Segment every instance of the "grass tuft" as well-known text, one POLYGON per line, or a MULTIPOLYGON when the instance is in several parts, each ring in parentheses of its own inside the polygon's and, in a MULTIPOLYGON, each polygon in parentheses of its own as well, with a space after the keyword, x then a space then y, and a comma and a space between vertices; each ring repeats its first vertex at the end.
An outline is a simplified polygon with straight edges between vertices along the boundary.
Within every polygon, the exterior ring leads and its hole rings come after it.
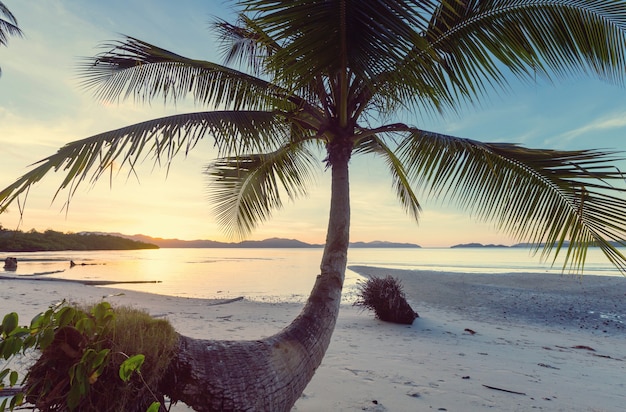
POLYGON ((159 385, 167 371, 178 341, 178 335, 167 320, 153 318, 145 312, 127 307, 111 308, 111 315, 98 316, 94 308, 74 308, 79 315, 74 317, 74 321, 56 329, 52 343, 43 350, 40 357, 30 369, 26 381, 27 401, 35 405, 37 409, 45 412, 73 410, 78 411, 106 411, 145 412, 154 401, 164 402, 159 385), (141 353, 145 358, 139 373, 134 373, 128 382, 123 382, 119 375, 120 364, 130 357, 141 353), (87 355, 109 351, 101 369, 89 366, 96 357, 87 355), (94 327, 84 327, 92 321, 94 327))
POLYGON ((412 324, 415 318, 419 317, 417 313, 413 310, 406 300, 400 281, 389 275, 383 278, 379 277, 373 277, 364 282, 359 282, 358 286, 357 299, 353 304, 374 311, 377 318, 384 321, 402 324, 412 324))

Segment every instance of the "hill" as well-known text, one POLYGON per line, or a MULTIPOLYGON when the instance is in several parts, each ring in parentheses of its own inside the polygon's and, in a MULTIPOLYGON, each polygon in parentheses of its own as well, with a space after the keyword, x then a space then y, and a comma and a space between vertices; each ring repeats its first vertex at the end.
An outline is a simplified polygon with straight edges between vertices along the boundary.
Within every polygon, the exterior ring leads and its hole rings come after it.
POLYGON ((471 243, 467 243, 465 244, 459 244, 451 246, 451 248, 505 248, 514 247, 512 246, 508 246, 500 244, 491 244, 471 243))
POLYGON ((374 241, 370 242, 359 242, 351 243, 349 247, 356 248, 422 248, 419 245, 410 243, 399 243, 384 241, 374 241))
MULTIPOLYGON (((163 248, 320 248, 324 246, 320 244, 311 244, 294 239, 273 238, 257 241, 250 240, 239 242, 221 242, 210 240, 189 240, 171 239, 155 238, 141 234, 131 235, 126 235, 117 233, 114 235, 125 237, 131 239, 155 244, 163 248)), ((408 243, 398 243, 383 241, 374 241, 370 242, 359 242, 351 243, 349 247, 356 248, 420 248, 419 245, 408 243)))
POLYGON ((8 230, 0 227, 0 251, 7 252, 33 252, 40 251, 87 250, 125 250, 148 249, 159 249, 157 245, 149 243, 112 235, 108 234, 84 233, 63 233, 51 230, 47 230, 43 233, 32 230, 27 232, 8 230))

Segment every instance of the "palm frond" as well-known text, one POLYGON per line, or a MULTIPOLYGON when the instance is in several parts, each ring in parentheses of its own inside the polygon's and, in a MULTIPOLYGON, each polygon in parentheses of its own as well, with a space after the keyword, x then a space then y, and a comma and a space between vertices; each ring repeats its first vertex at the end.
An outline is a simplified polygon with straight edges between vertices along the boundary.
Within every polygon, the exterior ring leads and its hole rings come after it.
POLYGON ((205 61, 189 59, 137 39, 128 36, 125 40, 102 46, 110 49, 92 58, 86 59, 79 67, 79 75, 85 88, 92 89, 96 98, 105 101, 132 98, 141 101, 149 101, 161 95, 165 100, 178 100, 191 93, 196 102, 209 106, 235 110, 263 110, 269 108, 275 109, 285 105, 287 101, 278 87, 262 79, 221 65, 205 61))
POLYGON ((440 6, 435 10, 424 36, 442 58, 443 66, 450 77, 451 89, 469 99, 477 98, 490 87, 501 87, 507 85, 507 77, 503 67, 519 78, 532 80, 539 76, 550 78, 576 73, 592 73, 611 81, 623 83, 626 67, 623 50, 626 46, 626 8, 621 0, 474 0, 468 1, 442 0, 440 6))
POLYGON ((513 144, 485 143, 420 130, 412 129, 409 137, 402 143, 399 156, 404 162, 410 176, 433 197, 453 200, 460 206, 473 212, 481 219, 495 221, 499 228, 521 239, 531 241, 538 251, 542 246, 544 259, 553 251, 555 261, 561 249, 567 245, 564 267, 573 270, 583 270, 586 251, 589 246, 599 246, 611 262, 621 271, 626 273, 626 259, 612 242, 623 242, 626 237, 626 200, 613 195, 625 192, 623 174, 613 166, 615 152, 591 150, 563 151, 524 148, 513 144))
POLYGON ((221 20, 217 21, 215 25, 219 35, 224 61, 226 65, 236 64, 248 69, 256 76, 269 79, 273 83, 280 86, 281 96, 288 96, 291 101, 301 105, 305 102, 310 105, 320 101, 319 90, 319 78, 309 83, 303 83, 299 81, 299 75, 295 76, 295 79, 284 76, 272 70, 268 62, 272 56, 279 52, 283 48, 269 34, 265 32, 255 20, 242 13, 239 15, 237 24, 231 24, 221 20))
POLYGON ((322 2, 307 0, 268 2, 260 0, 246 0, 241 3, 262 29, 281 45, 281 50, 274 55, 269 63, 271 67, 288 79, 294 72, 299 74, 302 84, 307 84, 319 73, 333 75, 339 72, 341 67, 348 67, 356 78, 372 78, 382 72, 390 72, 393 68, 397 68, 416 43, 426 43, 414 29, 415 26, 426 27, 428 22, 424 15, 426 10, 434 9, 436 2, 411 0, 402 2, 385 0, 363 1, 348 1, 334 0, 322 2))
POLYGON ((205 173, 210 179, 209 200, 213 207, 218 222, 229 235, 242 238, 249 234, 259 223, 269 219, 273 211, 282 208, 281 190, 285 192, 289 199, 295 199, 307 194, 307 186, 314 178, 313 169, 319 167, 315 157, 303 143, 287 143, 277 150, 269 153, 244 155, 216 159, 207 166, 205 173))
POLYGON ((57 192, 69 188, 71 197, 79 185, 86 180, 94 183, 108 170, 128 168, 128 173, 134 173, 136 165, 150 155, 156 164, 168 167, 174 157, 181 154, 185 155, 196 146, 201 139, 211 137, 220 156, 235 156, 245 153, 279 147, 284 141, 289 129, 283 122, 283 118, 270 112, 220 111, 216 112, 201 112, 177 115, 151 120, 103 133, 65 145, 54 154, 34 164, 35 167, 0 192, 0 212, 48 173, 62 171, 65 176, 57 192))
POLYGON ((0 2, 0 45, 7 46, 9 36, 14 36, 21 37, 23 34, 21 30, 18 26, 18 23, 15 17, 7 7, 1 2, 0 2), (1 16, 5 16, 3 19, 1 16))
POLYGON ((369 110, 379 113, 397 113, 400 109, 408 111, 442 113, 458 105, 457 96, 450 88, 446 72, 441 69, 441 65, 427 55, 419 55, 421 63, 415 64, 416 57, 411 57, 415 66, 428 68, 418 70, 402 64, 398 67, 386 72, 380 73, 376 77, 359 81, 354 80, 352 96, 356 96, 352 100, 355 107, 355 117, 369 110))
POLYGON ((401 205, 412 218, 418 221, 421 211, 421 206, 411 186, 411 182, 406 173, 403 163, 397 156, 394 149, 386 144, 383 140, 373 133, 372 136, 360 142, 355 148, 355 154, 375 154, 382 157, 387 165, 392 178, 392 185, 394 190, 401 205))
POLYGON ((214 25, 221 41, 225 64, 228 65, 235 63, 241 66, 249 68, 256 77, 262 75, 265 67, 265 58, 279 50, 280 46, 269 36, 261 29, 255 21, 244 14, 240 14, 238 18, 238 24, 232 24, 222 20, 216 21, 214 25))

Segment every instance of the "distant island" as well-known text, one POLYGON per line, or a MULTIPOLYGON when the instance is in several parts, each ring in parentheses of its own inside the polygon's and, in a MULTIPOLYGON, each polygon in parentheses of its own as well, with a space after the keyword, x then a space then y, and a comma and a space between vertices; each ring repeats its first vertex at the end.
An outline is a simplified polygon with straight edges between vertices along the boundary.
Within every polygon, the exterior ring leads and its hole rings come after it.
MULTIPOLYGON (((321 244, 311 244, 294 239, 273 238, 257 241, 248 240, 239 242, 222 242, 210 240, 190 240, 170 239, 156 238, 140 234, 134 235, 126 235, 119 233, 112 234, 113 235, 127 238, 133 240, 154 244, 162 248, 321 248, 325 246, 321 244)), ((420 245, 409 243, 399 243, 384 241, 373 241, 371 242, 357 242, 349 244, 351 248, 420 248, 420 245)))
MULTIPOLYGON (((120 233, 96 232, 63 233, 51 230, 41 233, 34 230, 27 232, 8 230, 0 226, 0 251, 7 252, 53 251, 70 250, 125 250, 171 248, 323 248, 324 244, 311 244, 296 239, 272 238, 261 240, 249 240, 238 242, 224 242, 202 239, 191 240, 167 239, 140 234, 128 235, 120 233)), ((418 244, 375 240, 370 242, 356 242, 350 243, 350 248, 422 248, 418 244)), ((538 246, 528 243, 519 243, 508 246, 501 244, 485 244, 473 242, 453 245, 449 248, 533 248, 538 246)), ((610 242, 616 246, 625 246, 620 242, 610 242)))
POLYGON ((514 246, 510 246, 499 244, 491 244, 471 243, 467 243, 465 244, 459 244, 451 246, 450 248, 503 248, 516 247, 514 246))
MULTIPOLYGON (((459 244, 451 246, 450 248, 526 248, 530 249, 535 248, 542 248, 546 245, 543 243, 539 244, 527 243, 519 243, 508 246, 507 245, 495 244, 468 243, 467 243, 465 244, 459 244)), ((616 247, 622 247, 626 246, 626 241, 609 241, 610 244, 616 247)), ((563 247, 569 247, 569 242, 564 240, 563 247)), ((598 244, 591 244, 590 247, 598 247, 598 244)))
MULTIPOLYGON (((458 244, 449 247, 452 248, 530 248, 537 247, 537 245, 530 243, 519 243, 511 245, 495 244, 470 243, 469 243, 462 244, 458 244)), ((564 245, 566 246, 570 243, 564 241, 564 245)), ((543 247, 543 243, 538 246, 543 247)))
MULTIPOLYGON (((8 230, 0 225, 0 252, 24 252, 80 250, 130 250, 168 248, 323 248, 324 244, 311 244, 294 239, 272 238, 261 240, 247 240, 239 242, 223 242, 199 239, 195 240, 167 239, 149 236, 141 234, 129 235, 120 233, 96 232, 63 233, 52 230, 42 232, 32 230, 25 232, 18 230, 8 230)), ((355 242, 350 244, 350 248, 421 248, 418 244, 383 241, 373 241, 371 242, 355 242)))
POLYGON ((29 252, 52 251, 60 251, 73 250, 77 251, 96 250, 127 250, 150 249, 159 249, 157 245, 108 234, 82 233, 63 233, 51 230, 47 230, 44 232, 38 232, 34 230, 27 232, 3 229, 0 225, 0 251, 5 252, 29 252))

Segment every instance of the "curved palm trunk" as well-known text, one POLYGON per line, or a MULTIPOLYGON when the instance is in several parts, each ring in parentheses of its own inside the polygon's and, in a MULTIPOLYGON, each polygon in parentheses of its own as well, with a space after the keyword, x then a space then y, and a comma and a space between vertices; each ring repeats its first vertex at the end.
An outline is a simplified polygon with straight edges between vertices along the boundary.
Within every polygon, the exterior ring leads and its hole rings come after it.
POLYGON ((258 341, 224 341, 202 340, 181 336, 176 357, 172 361, 172 368, 163 384, 163 392, 173 400, 183 402, 197 411, 289 411, 302 393, 320 364, 328 347, 338 315, 347 261, 350 215, 348 169, 348 159, 333 160, 330 216, 325 248, 321 264, 321 272, 302 312, 290 325, 276 335, 258 341))

